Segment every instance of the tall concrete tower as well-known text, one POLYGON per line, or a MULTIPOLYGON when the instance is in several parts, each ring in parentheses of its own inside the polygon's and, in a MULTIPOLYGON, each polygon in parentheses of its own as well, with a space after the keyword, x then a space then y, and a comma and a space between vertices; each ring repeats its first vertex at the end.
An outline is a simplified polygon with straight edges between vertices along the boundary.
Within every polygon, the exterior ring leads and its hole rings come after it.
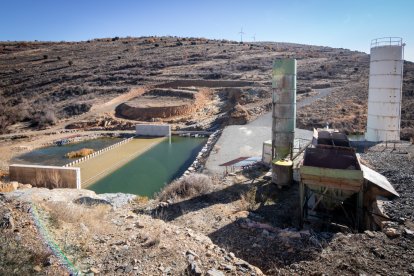
POLYGON ((401 102, 402 98, 403 62, 403 45, 402 38, 390 37, 375 39, 371 41, 370 62, 369 88, 368 103, 368 107, 367 130, 365 136, 365 140, 374 142, 385 141, 394 141, 400 139, 401 102))
POLYGON ((294 137, 296 113, 296 59, 282 59, 274 61, 273 65, 272 80, 272 166, 272 182, 278 185, 279 187, 289 185, 292 180, 292 162, 288 160, 286 161, 281 161, 281 159, 286 158, 292 150, 294 142, 294 137))

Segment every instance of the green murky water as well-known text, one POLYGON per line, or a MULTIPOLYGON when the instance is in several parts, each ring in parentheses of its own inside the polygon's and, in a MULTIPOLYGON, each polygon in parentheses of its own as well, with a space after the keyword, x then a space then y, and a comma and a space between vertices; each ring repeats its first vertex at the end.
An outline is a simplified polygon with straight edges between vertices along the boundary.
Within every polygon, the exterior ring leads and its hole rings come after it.
POLYGON ((43 165, 58 166, 62 166, 77 159, 69 159, 65 156, 68 152, 75 151, 79 150, 83 148, 90 148, 96 151, 102 149, 106 147, 114 144, 122 140, 121 138, 98 138, 96 139, 88 140, 77 143, 74 143, 61 146, 50 146, 33 150, 33 151, 23 154, 12 159, 10 163, 22 164, 43 165))
POLYGON ((98 193, 114 193, 119 192, 137 194, 144 196, 153 197, 154 193, 159 192, 161 188, 179 176, 191 165, 198 153, 204 145, 208 138, 194 138, 173 136, 170 143, 167 139, 136 158, 132 160, 119 169, 87 188, 98 193))

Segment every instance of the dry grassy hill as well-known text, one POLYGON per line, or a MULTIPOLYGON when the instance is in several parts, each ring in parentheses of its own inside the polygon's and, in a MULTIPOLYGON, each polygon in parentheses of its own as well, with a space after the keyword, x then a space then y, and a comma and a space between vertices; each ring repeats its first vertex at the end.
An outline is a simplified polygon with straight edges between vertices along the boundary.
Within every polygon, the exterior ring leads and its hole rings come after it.
MULTIPOLYGON (((241 44, 233 41, 193 38, 159 37, 123 38, 116 37, 82 42, 0 42, 0 105, 3 111, 0 115, 1 132, 5 132, 42 127, 52 124, 62 118, 74 116, 87 112, 94 104, 104 102, 127 91, 133 87, 149 84, 157 84, 175 80, 195 79, 208 80, 237 80, 252 81, 264 91, 257 96, 269 104, 270 80, 272 61, 277 58, 290 57, 298 59, 298 93, 305 96, 312 95, 314 89, 323 88, 334 88, 331 96, 298 112, 298 126, 306 128, 325 125, 326 121, 349 132, 363 132, 365 127, 367 99, 367 86, 369 67, 369 55, 360 52, 319 46, 266 42, 241 44)), ((403 134, 405 138, 414 131, 414 64, 406 61, 404 71, 404 83, 402 120, 403 134)), ((254 107, 246 107, 253 117, 258 113, 254 107)))

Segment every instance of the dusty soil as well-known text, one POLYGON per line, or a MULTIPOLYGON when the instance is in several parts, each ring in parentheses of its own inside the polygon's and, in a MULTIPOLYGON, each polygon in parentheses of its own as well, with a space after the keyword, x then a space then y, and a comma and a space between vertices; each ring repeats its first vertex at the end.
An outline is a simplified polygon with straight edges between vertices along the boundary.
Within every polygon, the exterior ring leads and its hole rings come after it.
MULTIPOLYGON (((365 162, 387 175, 402 197, 385 205, 386 212, 391 218, 389 226, 396 230, 395 235, 389 236, 381 231, 367 231, 363 233, 337 232, 327 228, 306 228, 298 231, 298 184, 282 190, 277 189, 263 177, 266 169, 256 168, 219 179, 214 177, 212 191, 182 199, 174 197, 166 202, 161 202, 124 194, 111 194, 97 196, 91 191, 31 189, 21 190, 0 196, 0 209, 2 216, 7 212, 12 214, 17 230, 12 231, 3 224, 2 249, 10 252, 9 257, 36 245, 37 238, 15 245, 15 235, 39 237, 39 232, 32 228, 23 226, 40 220, 49 237, 45 244, 55 243, 70 262, 65 261, 59 254, 52 262, 51 267, 36 258, 31 258, 21 267, 22 271, 31 271, 35 268, 53 273, 62 269, 86 273, 163 275, 188 275, 190 267, 205 273, 214 271, 224 273, 219 275, 260 275, 260 270, 268 275, 339 275, 372 274, 387 275, 406 275, 414 273, 414 242, 413 203, 411 199, 413 172, 411 165, 406 166, 408 155, 381 151, 375 148, 363 155, 365 162), (35 206, 38 216, 26 212, 27 206, 35 206), (386 162, 393 162, 388 174, 384 171, 386 162)), ((9 265, 1 267, 7 271, 13 271, 17 266, 0 257, 0 261, 9 265)), ((48 248, 40 242, 38 248, 48 248)))
MULTIPOLYGON (((179 80, 197 80, 191 86, 202 87, 208 86, 205 81, 250 81, 250 89, 240 90, 240 97, 228 97, 224 91, 228 85, 215 85, 218 99, 218 109, 212 122, 205 121, 204 117, 197 118, 200 123, 192 128, 209 128, 215 125, 225 124, 235 103, 227 104, 234 100, 244 107, 252 119, 268 109, 270 101, 270 80, 272 61, 277 58, 293 57, 298 59, 298 94, 312 93, 312 89, 331 87, 337 92, 324 102, 316 103, 304 110, 299 110, 298 126, 308 128, 325 125, 326 121, 339 126, 350 133, 364 131, 365 123, 369 56, 363 53, 343 49, 286 43, 250 43, 240 44, 233 41, 192 38, 162 37, 144 37, 140 38, 111 38, 72 43, 20 42, 0 42, 0 82, 1 104, 5 111, 2 115, 2 131, 14 132, 32 128, 41 128, 57 122, 62 119, 87 113, 97 105, 105 103, 116 97, 124 94, 132 88, 144 85, 156 85, 169 88, 164 84, 179 80)), ((403 90, 402 133, 406 139, 413 129, 413 93, 414 77, 413 64, 405 61, 403 90)), ((112 117, 94 112, 95 116, 112 117)), ((237 87, 246 87, 246 83, 237 87)), ((97 121, 96 117, 88 121, 97 121)))
POLYGON ((8 253, 0 256, 0 270, 8 274, 33 274, 35 267, 41 275, 47 273, 63 275, 71 273, 86 273, 112 275, 199 275, 207 273, 211 275, 225 275, 213 273, 224 273, 230 275, 263 275, 259 269, 238 258, 232 253, 214 244, 210 238, 189 228, 176 226, 154 218, 134 212, 142 203, 138 200, 132 200, 130 195, 115 195, 102 199, 96 199, 96 195, 90 191, 33 189, 24 191, 19 194, 7 194, 7 198, 0 197, 0 214, 10 213, 15 223, 14 230, 6 226, 0 229, 2 242, 1 250, 8 253), (46 251, 46 245, 61 253, 57 257, 52 256, 51 265, 40 259, 28 256, 21 260, 23 266, 18 267, 20 260, 13 260, 35 246, 46 251), (45 233, 44 245, 38 238, 40 236, 33 225, 35 220, 39 222, 39 230, 45 233), (19 236, 32 237, 33 241, 19 242, 14 241, 19 236), (26 213, 28 209, 37 210, 31 214, 26 213))
POLYGON ((294 274, 305 275, 353 275, 357 274, 404 275, 414 273, 414 235, 412 191, 413 176, 412 163, 408 164, 407 156, 396 153, 379 156, 375 149, 363 155, 371 166, 387 175, 400 194, 400 198, 385 204, 386 214, 391 216, 390 227, 396 229, 396 235, 390 238, 382 232, 367 231, 363 233, 339 232, 333 228, 306 228, 301 231, 297 230, 298 222, 298 184, 294 185, 288 189, 279 190, 266 180, 262 179, 260 171, 256 169, 245 174, 228 177, 219 181, 220 185, 213 193, 177 202, 147 211, 155 217, 160 216, 165 220, 174 224, 190 227, 210 237, 214 243, 231 251, 237 256, 258 267, 267 275, 290 275, 294 274), (386 164, 391 161, 395 163, 386 174, 386 164))
MULTIPOLYGON (((155 118, 152 113, 141 120, 170 123, 175 130, 215 130, 229 124, 244 124, 269 111, 271 99, 271 73, 272 61, 277 58, 293 57, 298 59, 298 101, 304 101, 315 94, 315 89, 332 88, 332 93, 303 108, 298 108, 297 127, 308 129, 325 126, 327 121, 333 127, 352 133, 364 133, 366 121, 367 88, 369 65, 369 55, 345 49, 285 43, 250 43, 240 44, 234 41, 168 37, 142 37, 138 38, 111 38, 72 43, 26 42, 0 42, 0 131, 7 134, 0 135, 1 168, 7 168, 8 161, 17 151, 10 148, 37 147, 48 141, 65 137, 66 129, 81 131, 132 130, 139 121, 116 117, 116 107, 153 89, 159 88, 174 89, 208 89, 210 93, 203 105, 178 116, 169 117, 174 111, 161 113, 167 118, 155 118)), ((401 137, 407 139, 412 136, 414 116, 414 63, 405 62, 404 75, 401 137)))
POLYGON ((145 121, 161 119, 162 118, 169 118, 180 119, 177 117, 191 116, 206 105, 212 103, 213 97, 211 97, 214 92, 206 88, 198 90, 198 89, 189 90, 177 89, 157 89, 151 90, 138 97, 134 98, 129 101, 117 106, 115 110, 115 114, 120 117, 128 119, 145 121))
MULTIPOLYGON (((28 189, 28 195, 18 191, 6 197, 0 194, 1 235, 0 274, 61 274, 72 269, 63 259, 49 259, 46 243, 55 242, 76 269, 86 273, 121 274, 138 272, 149 275, 166 274, 177 275, 199 270, 205 273, 210 269, 225 274, 260 274, 259 268, 268 275, 317 274, 374 274, 389 275, 414 274, 413 213, 412 189, 414 168, 407 154, 374 150, 363 155, 370 165, 388 177, 401 195, 399 199, 384 205, 392 220, 390 225, 397 233, 392 239, 382 232, 350 233, 335 233, 330 229, 297 231, 297 185, 280 192, 262 177, 265 171, 257 170, 217 180, 213 191, 207 194, 169 202, 142 202, 139 198, 116 206, 114 199, 104 198, 113 204, 109 208, 104 201, 92 206, 72 202, 83 195, 97 197, 91 192, 28 189), (38 237, 43 237, 34 223, 40 219, 51 239, 44 242, 38 237), (30 204, 35 204, 38 213, 33 214, 30 204), (14 228, 10 227, 12 216, 14 228)), ((272 60, 282 57, 298 58, 298 92, 303 100, 315 93, 314 89, 333 88, 330 95, 298 110, 297 127, 310 129, 329 123, 334 127, 353 133, 363 132, 365 127, 369 56, 363 53, 326 47, 281 43, 261 43, 241 44, 231 41, 168 37, 152 38, 113 38, 74 43, 0 42, 0 130, 9 133, 0 136, 1 166, 5 168, 14 154, 75 133, 86 134, 94 131, 131 129, 138 121, 115 117, 115 107, 154 88, 180 89, 184 87, 209 88, 212 92, 208 104, 189 115, 157 119, 172 124, 175 129, 197 130, 206 129, 213 130, 229 124, 244 124, 269 110, 271 98, 270 80, 272 60)), ((414 117, 414 63, 405 62, 403 91, 402 138, 412 136, 414 117)))

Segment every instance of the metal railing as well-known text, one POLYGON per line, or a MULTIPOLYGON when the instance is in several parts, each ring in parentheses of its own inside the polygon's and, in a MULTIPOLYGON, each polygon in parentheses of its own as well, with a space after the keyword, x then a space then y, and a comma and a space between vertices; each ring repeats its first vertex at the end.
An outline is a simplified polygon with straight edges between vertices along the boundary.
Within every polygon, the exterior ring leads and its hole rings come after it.
POLYGON ((383 46, 403 46, 402 38, 400 37, 385 37, 381 38, 378 38, 371 40, 371 48, 383 46))

